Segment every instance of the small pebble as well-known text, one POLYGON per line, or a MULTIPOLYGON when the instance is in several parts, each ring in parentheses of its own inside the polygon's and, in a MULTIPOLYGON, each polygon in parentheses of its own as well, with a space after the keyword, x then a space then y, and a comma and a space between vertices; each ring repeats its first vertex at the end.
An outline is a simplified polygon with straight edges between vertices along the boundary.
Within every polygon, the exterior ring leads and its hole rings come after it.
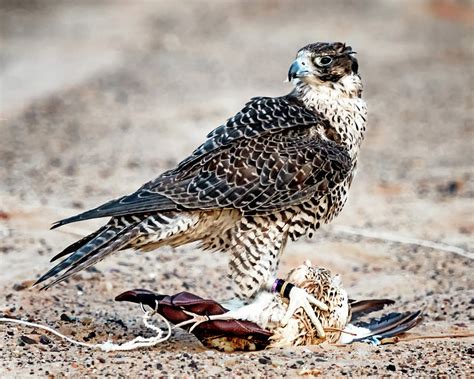
POLYGON ((63 321, 68 322, 72 322, 74 321, 71 317, 64 313, 63 312, 60 316, 60 319, 63 321))
POLYGON ((198 369, 198 365, 197 365, 196 361, 192 360, 189 364, 188 366, 193 369, 196 370, 198 369))
POLYGON ((93 318, 85 316, 87 317, 82 317, 81 320, 82 325, 86 326, 91 324, 92 323, 92 319, 93 318))
POLYGON ((22 341, 26 344, 37 344, 38 342, 36 340, 25 335, 23 335, 20 337, 21 341, 22 341))
POLYGON ((41 344, 48 345, 52 343, 51 338, 50 340, 47 336, 41 335, 39 341, 41 344))
POLYGON ((96 337, 96 333, 93 331, 91 332, 86 336, 83 338, 85 342, 87 342, 95 337, 96 337))
POLYGON ((20 283, 15 283, 13 286, 13 290, 17 291, 21 291, 30 287, 33 283, 32 281, 24 281, 20 283))

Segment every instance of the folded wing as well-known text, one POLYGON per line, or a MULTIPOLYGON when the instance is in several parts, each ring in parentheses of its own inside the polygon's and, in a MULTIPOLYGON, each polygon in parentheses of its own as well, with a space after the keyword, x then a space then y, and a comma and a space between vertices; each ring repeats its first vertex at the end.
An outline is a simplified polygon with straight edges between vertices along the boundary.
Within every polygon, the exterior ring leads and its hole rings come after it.
POLYGON ((325 194, 349 175, 353 164, 346 150, 334 142, 323 138, 316 132, 318 128, 324 127, 325 121, 291 100, 283 98, 254 98, 235 116, 209 134, 207 141, 175 168, 146 184, 133 194, 116 199, 76 216, 57 222, 53 228, 69 223, 93 218, 185 209, 189 210, 198 209, 236 208, 248 213, 268 213, 302 202, 312 197, 325 194))

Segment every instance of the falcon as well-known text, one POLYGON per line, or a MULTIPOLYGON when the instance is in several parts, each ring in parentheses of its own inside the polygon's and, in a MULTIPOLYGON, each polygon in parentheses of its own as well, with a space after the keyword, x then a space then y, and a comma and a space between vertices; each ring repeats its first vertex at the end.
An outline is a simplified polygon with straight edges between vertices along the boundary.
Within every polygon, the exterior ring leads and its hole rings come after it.
POLYGON ((79 221, 110 216, 108 223, 91 234, 67 247, 51 260, 64 259, 38 280, 37 284, 50 279, 47 288, 96 263, 112 253, 130 248, 147 251, 167 245, 174 247, 198 241, 203 250, 221 251, 229 254, 229 272, 237 296, 250 301, 262 291, 275 290, 277 285, 286 285, 284 295, 290 299, 286 319, 302 307, 315 325, 319 324, 311 304, 325 311, 327 306, 302 289, 277 279, 276 274, 280 258, 288 240, 295 240, 304 235, 310 236, 323 224, 332 220, 343 208, 355 172, 360 145, 364 137, 366 118, 366 105, 362 97, 362 85, 355 53, 350 46, 338 42, 310 44, 300 49, 289 69, 288 79, 294 87, 289 94, 279 97, 254 97, 234 116, 208 134, 207 140, 176 166, 145 184, 134 193, 110 201, 96 208, 55 223, 52 228, 79 221))

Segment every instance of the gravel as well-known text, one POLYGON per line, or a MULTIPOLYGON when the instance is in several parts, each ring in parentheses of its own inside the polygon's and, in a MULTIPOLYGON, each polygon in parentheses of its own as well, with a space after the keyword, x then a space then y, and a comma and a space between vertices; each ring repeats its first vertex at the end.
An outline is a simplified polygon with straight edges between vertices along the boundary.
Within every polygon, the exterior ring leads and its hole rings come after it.
MULTIPOLYGON (((335 224, 442 242, 473 251, 473 164, 472 90, 473 80, 472 8, 465 1, 337 1, 321 3, 301 0, 293 2, 264 1, 256 2, 150 2, 80 3, 3 1, 0 10, 1 35, 0 242, 0 313, 49 325, 78 340, 91 343, 124 342, 147 332, 141 324, 139 307, 112 301, 117 294, 131 288, 146 288, 167 294, 185 290, 222 300, 230 296, 225 255, 203 253, 193 246, 150 253, 122 252, 46 292, 28 288, 50 266, 49 259, 67 245, 101 224, 101 220, 68 226, 52 232, 47 229, 52 222, 131 191, 173 165, 199 144, 208 132, 236 112, 253 95, 277 96, 290 89, 282 80, 297 48, 318 40, 347 40, 357 50, 369 109, 369 130, 362 150, 360 167, 346 208, 335 224)), ((415 340, 391 345, 312 346, 232 355, 206 350, 194 337, 177 330, 170 340, 148 350, 108 353, 73 346, 41 331, 9 324, 0 326, 0 373, 2 377, 45 377, 268 376, 273 377, 306 375, 341 376, 472 376, 472 338, 415 340)), ((474 314, 473 262, 466 257, 443 251, 343 234, 328 226, 311 239, 288 245, 282 261, 282 273, 308 259, 339 273, 352 298, 387 297, 397 300, 394 310, 426 308, 426 318, 413 332, 424 335, 472 333, 474 314)))

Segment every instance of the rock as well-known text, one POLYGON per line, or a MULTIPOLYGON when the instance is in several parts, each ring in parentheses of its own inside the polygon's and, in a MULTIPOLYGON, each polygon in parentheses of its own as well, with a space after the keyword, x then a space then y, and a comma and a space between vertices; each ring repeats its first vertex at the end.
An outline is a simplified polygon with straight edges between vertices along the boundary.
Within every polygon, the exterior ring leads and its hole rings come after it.
POLYGON ((28 280, 19 283, 15 283, 13 286, 13 290, 17 291, 21 291, 25 289, 30 288, 34 283, 34 281, 32 280, 28 280))
POLYGON ((265 357, 260 357, 258 360, 259 363, 264 364, 271 364, 272 362, 270 358, 263 356, 265 357))
POLYGON ((93 331, 91 332, 86 336, 82 339, 86 342, 87 342, 96 337, 96 333, 93 331))
POLYGON ((198 365, 197 365, 196 361, 192 360, 189 364, 188 366, 193 369, 196 370, 198 369, 198 365))
POLYGON ((81 325, 87 326, 91 324, 93 320, 91 317, 89 317, 85 316, 87 317, 82 317, 80 321, 83 324, 81 325))
POLYGON ((68 322, 74 322, 74 319, 69 316, 65 313, 63 313, 60 315, 60 319, 63 321, 68 322))
POLYGON ((25 344, 37 344, 38 342, 36 340, 25 335, 23 335, 18 339, 21 341, 25 344))
POLYGON ((48 345, 52 343, 52 340, 46 336, 45 335, 41 335, 39 341, 41 344, 48 345))

